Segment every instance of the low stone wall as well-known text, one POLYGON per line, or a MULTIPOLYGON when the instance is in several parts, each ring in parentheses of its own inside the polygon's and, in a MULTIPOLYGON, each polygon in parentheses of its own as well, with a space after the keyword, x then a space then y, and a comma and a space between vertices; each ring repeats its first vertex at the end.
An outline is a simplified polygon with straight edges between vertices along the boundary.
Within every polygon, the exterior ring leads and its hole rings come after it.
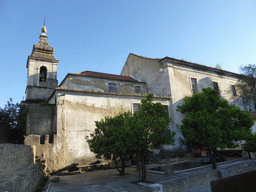
MULTIPOLYGON (((223 177, 223 175, 230 176, 236 175, 238 174, 247 172, 252 170, 256 170, 256 160, 246 160, 248 161, 239 162, 229 166, 228 165, 224 167, 220 166, 220 168, 216 170, 209 169, 197 170, 194 174, 190 174, 189 173, 187 177, 182 177, 165 181, 157 183, 161 187, 163 192, 177 192, 184 191, 190 188, 192 188, 211 181, 219 179, 223 177), (224 170, 225 174, 222 174, 224 170)), ((151 184, 146 185, 140 185, 141 192, 142 191, 149 191, 153 190, 154 186, 151 186, 151 184)))
POLYGON ((59 138, 56 134, 53 135, 53 139, 51 143, 50 142, 49 138, 50 136, 49 135, 45 135, 42 140, 41 135, 31 134, 27 136, 26 137, 24 141, 25 144, 31 146, 33 149, 34 162, 43 162, 45 167, 45 172, 51 173, 52 171, 56 171, 65 167, 69 165, 66 164, 65 157, 63 148, 63 138, 59 138), (40 143, 41 139, 43 142, 43 144, 40 143))
POLYGON ((33 163, 33 153, 31 147, 26 145, 8 144, 0 144, 0 179, 2 179, 2 178, 12 174, 18 170, 28 166, 29 164, 33 163))
POLYGON ((43 166, 40 164, 33 164, 33 155, 32 148, 26 145, 10 144, 0 144, 0 191, 17 192, 33 192, 36 188, 39 183, 42 179, 44 175, 43 170, 43 166))

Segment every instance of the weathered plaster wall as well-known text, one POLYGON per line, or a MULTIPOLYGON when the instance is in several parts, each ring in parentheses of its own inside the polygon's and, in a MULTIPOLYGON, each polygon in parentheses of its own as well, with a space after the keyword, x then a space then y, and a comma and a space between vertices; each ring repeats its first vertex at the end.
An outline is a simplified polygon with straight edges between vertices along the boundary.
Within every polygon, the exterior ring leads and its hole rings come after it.
MULTIPOLYGON (((102 94, 96 94, 73 92, 65 92, 65 94, 58 94, 62 95, 57 97, 57 108, 59 109, 57 113, 57 134, 59 134, 66 138, 64 146, 65 146, 65 157, 67 165, 74 163, 87 164, 95 161, 95 154, 91 152, 86 141, 85 137, 94 132, 95 127, 95 121, 99 121, 107 116, 113 116, 118 114, 121 110, 125 111, 132 110, 132 103, 139 103, 143 97, 129 96, 112 95, 102 94)), ((165 105, 170 106, 171 102, 169 99, 155 99, 155 101, 160 102, 165 105)))
POLYGON ((145 83, 139 83, 127 81, 123 81, 107 79, 88 77, 80 75, 69 75, 69 77, 63 82, 62 83, 60 87, 62 87, 66 89, 85 90, 90 91, 97 91, 108 92, 108 84, 111 83, 115 83, 117 87, 117 93, 132 94, 136 93, 135 92, 135 86, 141 86, 141 94, 146 94, 147 92, 147 87, 145 83))
POLYGON ((27 82, 26 95, 26 99, 47 99, 47 98, 54 89, 54 88, 58 86, 57 75, 57 66, 58 62, 53 62, 41 61, 32 59, 28 59, 27 72, 27 82), (43 66, 47 68, 47 77, 46 82, 39 82, 40 68, 43 66))
POLYGON ((131 54, 130 54, 122 70, 121 75, 128 76, 130 76, 134 78, 139 81, 146 82, 147 84, 148 89, 148 93, 152 93, 161 96, 171 96, 170 83, 170 81, 167 70, 163 70, 163 66, 158 62, 158 59, 152 59, 138 56, 131 54))
MULTIPOLYGON (((230 86, 236 84, 237 78, 231 75, 225 75, 225 72, 219 70, 218 72, 214 71, 209 68, 205 67, 197 67, 197 69, 193 63, 190 67, 181 63, 184 61, 175 60, 171 63, 168 59, 162 61, 158 59, 152 59, 130 54, 121 73, 121 75, 131 76, 140 81, 146 82, 148 87, 148 93, 152 93, 160 96, 164 95, 171 96, 172 100, 172 107, 173 111, 171 111, 172 126, 171 130, 176 132, 176 140, 175 142, 178 147, 182 138, 180 131, 176 128, 176 124, 180 124, 183 117, 180 113, 177 112, 177 105, 182 105, 184 102, 183 98, 192 96, 192 89, 191 78, 196 78, 199 92, 202 92, 202 89, 209 87, 213 88, 213 81, 218 83, 219 88, 221 97, 226 99, 232 104, 234 104, 244 110, 245 108, 240 99, 234 97, 230 86)), ((247 110, 255 111, 254 106, 248 104, 247 110)))
POLYGON ((49 135, 45 135, 44 140, 44 144, 40 144, 41 136, 35 134, 31 134, 27 136, 26 137, 24 142, 26 145, 30 145, 33 149, 34 161, 44 161, 45 166, 45 171, 48 172, 52 172, 52 171, 60 169, 66 166, 66 163, 64 155, 65 151, 64 142, 65 144, 65 138, 63 137, 58 137, 57 134, 54 134, 52 143, 50 143, 49 139, 49 135))
POLYGON ((47 105, 39 103, 33 103, 31 102, 26 104, 27 106, 28 113, 27 114, 27 123, 26 134, 36 134, 40 135, 51 134, 56 133, 56 106, 52 105, 47 105))
MULTIPOLYGON (((43 65, 44 66, 47 68, 47 78, 51 79, 55 79, 57 82, 57 66, 58 62, 53 62, 43 61, 31 59, 28 60, 28 65, 27 67, 28 71, 27 76, 28 74, 27 81, 27 85, 34 85, 39 86, 39 79, 40 69, 43 65)), ((53 85, 54 87, 57 85, 53 85)), ((47 85, 50 86, 52 85, 47 85)), ((57 83, 56 81, 55 83, 57 83)))
MULTIPOLYGON (((170 78, 172 78, 171 84, 172 90, 172 94, 173 108, 176 109, 178 105, 182 105, 184 102, 184 97, 188 97, 192 96, 192 89, 191 78, 197 78, 198 90, 200 92, 202 92, 202 89, 209 87, 213 88, 213 82, 217 82, 219 87, 220 96, 228 101, 232 104, 234 104, 244 110, 244 106, 238 98, 233 96, 233 93, 231 89, 231 85, 235 85, 237 82, 237 78, 221 75, 211 72, 201 71, 185 67, 176 66, 173 64, 168 63, 168 69, 170 78)), ((181 122, 183 116, 178 112, 174 114, 174 119, 176 124, 181 122)), ((248 106, 248 108, 255 112, 255 108, 252 106, 248 106)))

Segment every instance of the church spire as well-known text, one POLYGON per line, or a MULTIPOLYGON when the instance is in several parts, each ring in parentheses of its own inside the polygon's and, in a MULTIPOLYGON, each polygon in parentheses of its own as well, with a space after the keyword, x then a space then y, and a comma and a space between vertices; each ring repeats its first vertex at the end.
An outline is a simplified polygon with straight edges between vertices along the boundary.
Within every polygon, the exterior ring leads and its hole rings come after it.
POLYGON ((46 34, 47 30, 44 21, 44 25, 41 31, 42 33, 39 38, 41 38, 40 39, 39 43, 34 45, 33 47, 32 54, 28 57, 31 58, 39 60, 52 61, 56 61, 56 58, 54 56, 54 48, 50 47, 47 41, 48 37, 46 34))
POLYGON ((45 26, 45 17, 44 19, 44 25, 41 31, 42 31, 43 35, 44 34, 48 31, 47 30, 45 26))
POLYGON ((45 21, 44 24, 44 25, 41 31, 42 31, 42 34, 40 36, 41 41, 39 42, 46 42, 48 38, 48 36, 46 34, 47 30, 45 25, 45 21))

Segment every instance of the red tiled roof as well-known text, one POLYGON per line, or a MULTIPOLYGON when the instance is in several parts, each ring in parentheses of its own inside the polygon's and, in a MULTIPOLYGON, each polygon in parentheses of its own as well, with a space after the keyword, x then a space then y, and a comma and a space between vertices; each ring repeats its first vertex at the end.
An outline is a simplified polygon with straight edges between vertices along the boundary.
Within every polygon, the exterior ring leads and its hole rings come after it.
POLYGON ((127 76, 118 75, 103 73, 96 72, 90 71, 85 71, 83 72, 77 73, 75 74, 80 75, 92 77, 104 78, 108 79, 119 80, 125 81, 140 82, 131 77, 127 76))

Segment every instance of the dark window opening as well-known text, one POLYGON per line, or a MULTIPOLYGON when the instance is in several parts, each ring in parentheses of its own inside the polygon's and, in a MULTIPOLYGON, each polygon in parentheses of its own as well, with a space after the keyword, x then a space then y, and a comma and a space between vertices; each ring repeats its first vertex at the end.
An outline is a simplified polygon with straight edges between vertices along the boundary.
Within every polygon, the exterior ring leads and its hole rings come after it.
POLYGON ((233 96, 237 96, 237 92, 236 91, 235 85, 231 85, 232 93, 233 91, 233 96))
POLYGON ((45 144, 45 135, 42 135, 40 138, 40 144, 45 144))
POLYGON ((191 78, 192 88, 192 90, 196 92, 197 94, 198 92, 197 79, 193 78, 191 78))
POLYGON ((49 143, 53 143, 53 135, 55 134, 51 134, 50 136, 49 134, 49 143))
POLYGON ((116 85, 115 83, 109 83, 109 91, 107 92, 111 92, 116 93, 117 92, 116 85))
POLYGON ((219 96, 219 90, 218 83, 217 82, 213 82, 213 89, 217 91, 218 93, 219 96))
POLYGON ((46 82, 47 74, 47 68, 43 66, 40 68, 40 73, 39 82, 46 82))
POLYGON ((135 93, 137 94, 141 94, 142 90, 141 91, 141 86, 135 86, 135 93))

